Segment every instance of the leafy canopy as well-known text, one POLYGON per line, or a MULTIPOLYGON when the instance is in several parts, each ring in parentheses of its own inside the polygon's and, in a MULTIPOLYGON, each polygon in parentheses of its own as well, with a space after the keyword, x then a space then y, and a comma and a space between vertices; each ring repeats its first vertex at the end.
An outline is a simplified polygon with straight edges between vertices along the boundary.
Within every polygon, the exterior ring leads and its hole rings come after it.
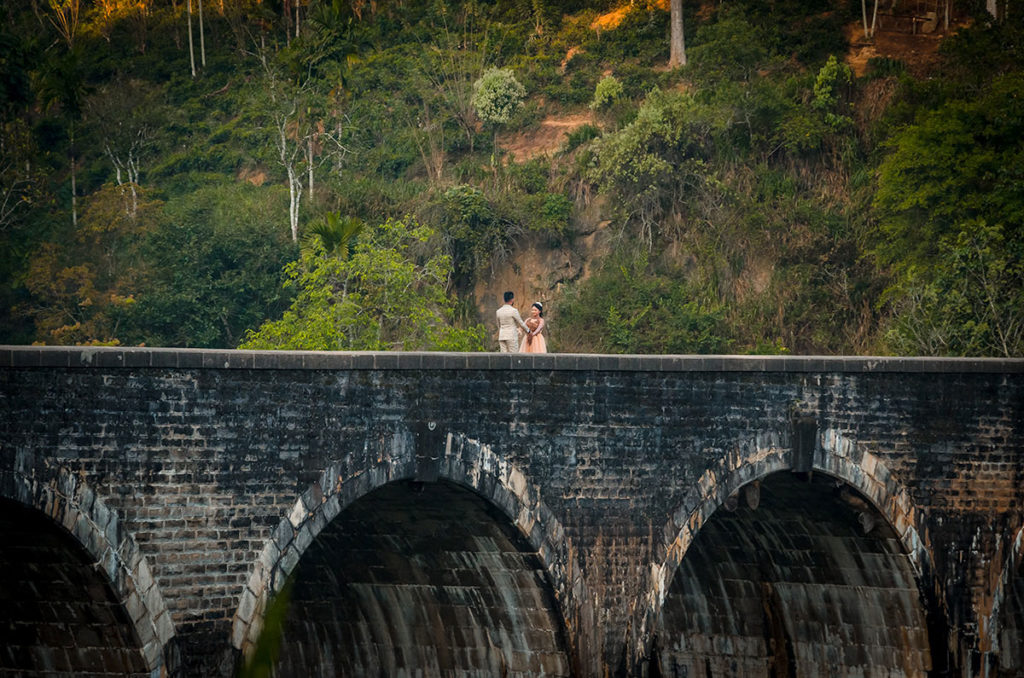
POLYGON ((511 69, 505 68, 489 68, 473 85, 473 95, 471 101, 478 115, 483 121, 496 124, 508 124, 519 109, 526 95, 526 89, 515 77, 511 69))
POLYGON ((285 266, 288 286, 296 289, 296 298, 281 319, 266 322, 256 331, 250 330, 240 348, 300 350, 430 350, 467 351, 482 350, 484 331, 480 325, 461 330, 453 325, 454 306, 445 289, 452 269, 449 257, 423 246, 435 235, 432 229, 414 222, 389 220, 375 228, 365 229, 348 259, 328 254, 319 242, 312 243, 299 260, 285 266))

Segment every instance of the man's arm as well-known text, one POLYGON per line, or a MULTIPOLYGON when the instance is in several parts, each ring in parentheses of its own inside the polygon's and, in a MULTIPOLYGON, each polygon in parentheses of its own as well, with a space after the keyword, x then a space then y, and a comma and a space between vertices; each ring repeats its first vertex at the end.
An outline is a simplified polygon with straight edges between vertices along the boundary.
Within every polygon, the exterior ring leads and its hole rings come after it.
POLYGON ((522 319, 518 309, 513 308, 514 314, 514 319, 523 330, 525 332, 529 332, 529 330, 525 323, 522 319))

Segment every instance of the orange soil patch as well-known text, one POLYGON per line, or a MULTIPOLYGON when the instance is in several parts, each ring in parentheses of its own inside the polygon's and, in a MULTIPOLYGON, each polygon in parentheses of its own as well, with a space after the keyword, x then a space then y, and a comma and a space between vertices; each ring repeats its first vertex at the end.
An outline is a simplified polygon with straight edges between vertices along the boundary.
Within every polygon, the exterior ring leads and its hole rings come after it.
POLYGON ((564 74, 567 66, 570 61, 578 54, 583 53, 583 51, 580 47, 576 46, 571 46, 567 52, 565 57, 561 63, 560 67, 560 71, 564 74))
MULTIPOLYGON (((596 30, 609 30, 617 28, 622 22, 632 8, 632 4, 630 3, 598 16, 592 23, 591 27, 596 30)), ((669 10, 669 0, 648 0, 648 7, 669 10)))
POLYGON ((593 123, 592 113, 586 112, 561 116, 550 116, 541 122, 538 128, 514 133, 498 139, 499 146, 511 155, 516 161, 521 162, 543 155, 550 155, 558 151, 564 144, 569 134, 584 125, 593 123))
POLYGON ((266 172, 261 169, 252 169, 242 168, 237 174, 238 180, 247 182, 255 186, 262 186, 268 179, 266 172))

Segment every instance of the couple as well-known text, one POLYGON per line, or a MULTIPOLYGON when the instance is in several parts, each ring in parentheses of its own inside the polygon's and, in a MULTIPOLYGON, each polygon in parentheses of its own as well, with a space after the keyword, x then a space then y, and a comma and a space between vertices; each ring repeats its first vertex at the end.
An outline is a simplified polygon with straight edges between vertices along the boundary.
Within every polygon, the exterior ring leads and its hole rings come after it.
POLYGON ((524 323, 519 312, 513 305, 514 293, 508 290, 504 295, 504 304, 496 312, 499 329, 498 339, 500 352, 505 353, 515 352, 536 353, 547 353, 546 342, 543 333, 545 323, 543 319, 543 305, 539 302, 535 302, 530 309, 530 315, 524 323), (520 344, 518 341, 518 331, 519 327, 526 333, 520 344))

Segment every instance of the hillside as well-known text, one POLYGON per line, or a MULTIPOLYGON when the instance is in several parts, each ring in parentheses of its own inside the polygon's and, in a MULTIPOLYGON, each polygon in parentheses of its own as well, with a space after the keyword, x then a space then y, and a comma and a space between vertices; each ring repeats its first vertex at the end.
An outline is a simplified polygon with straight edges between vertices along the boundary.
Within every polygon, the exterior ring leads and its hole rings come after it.
POLYGON ((7 9, 3 34, 3 227, 2 341, 228 347, 492 349, 491 315, 504 288, 546 303, 551 347, 558 351, 872 353, 1020 355, 1024 344, 1024 286, 1019 95, 1024 90, 1018 19, 998 21, 967 3, 951 3, 947 27, 942 3, 881 4, 873 37, 865 36, 859 2, 684 3, 688 65, 668 69, 668 3, 383 0, 297 3, 282 7, 251 0, 208 6, 202 37, 182 4, 68 0, 61 12, 42 5, 7 9))

